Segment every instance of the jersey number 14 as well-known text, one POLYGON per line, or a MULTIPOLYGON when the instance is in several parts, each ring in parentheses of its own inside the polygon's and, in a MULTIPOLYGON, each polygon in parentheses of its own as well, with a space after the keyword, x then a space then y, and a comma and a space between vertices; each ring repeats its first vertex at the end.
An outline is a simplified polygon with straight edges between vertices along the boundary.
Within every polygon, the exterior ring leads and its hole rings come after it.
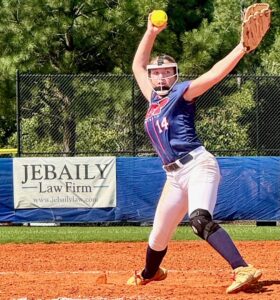
POLYGON ((159 133, 162 133, 163 131, 168 129, 168 126, 169 124, 166 117, 164 117, 161 122, 158 120, 156 121, 156 125, 158 129, 159 133))

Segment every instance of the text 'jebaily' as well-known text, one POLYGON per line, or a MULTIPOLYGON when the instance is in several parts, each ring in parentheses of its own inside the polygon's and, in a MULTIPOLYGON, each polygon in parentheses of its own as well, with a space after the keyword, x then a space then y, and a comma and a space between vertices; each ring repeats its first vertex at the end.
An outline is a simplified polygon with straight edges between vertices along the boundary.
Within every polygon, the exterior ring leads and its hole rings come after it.
POLYGON ((68 166, 65 164, 59 167, 53 164, 25 164, 21 166, 24 168, 24 178, 21 182, 23 185, 29 181, 52 180, 94 180, 98 179, 103 180, 107 178, 105 172, 110 163, 106 164, 75 164, 68 166))

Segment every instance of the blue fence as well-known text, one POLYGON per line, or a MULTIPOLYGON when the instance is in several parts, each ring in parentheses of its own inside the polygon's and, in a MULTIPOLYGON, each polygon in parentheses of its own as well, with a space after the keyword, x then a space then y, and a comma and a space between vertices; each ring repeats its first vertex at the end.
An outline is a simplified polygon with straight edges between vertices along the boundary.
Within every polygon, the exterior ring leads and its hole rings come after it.
MULTIPOLYGON (((155 210, 165 179, 165 175, 158 158, 121 158, 117 157, 117 206, 113 208, 98 208, 86 209, 82 208, 30 209, 14 209, 13 194, 13 158, 0 158, 0 222, 11 222, 15 223, 30 222, 88 223, 103 222, 152 222, 155 210)), ((239 220, 280 220, 280 157, 222 157, 218 159, 221 170, 222 178, 218 195, 218 199, 214 214, 214 219, 226 221, 239 220)), ((189 219, 186 214, 185 220, 189 219)))

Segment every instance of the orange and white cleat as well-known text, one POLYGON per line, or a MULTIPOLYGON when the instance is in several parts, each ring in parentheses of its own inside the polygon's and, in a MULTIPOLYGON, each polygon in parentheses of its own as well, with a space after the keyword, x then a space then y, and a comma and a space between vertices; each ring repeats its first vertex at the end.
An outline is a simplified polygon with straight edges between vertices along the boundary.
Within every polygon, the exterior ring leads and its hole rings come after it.
POLYGON ((255 283, 260 279, 262 275, 262 271, 257 269, 250 265, 246 267, 239 267, 233 270, 233 283, 227 288, 226 293, 229 294, 236 293, 240 291, 244 290, 250 286, 250 285, 255 283))
POLYGON ((141 276, 142 271, 139 272, 135 271, 135 274, 128 279, 127 284, 128 285, 132 285, 136 286, 141 285, 145 285, 153 281, 160 281, 166 279, 167 275, 167 270, 163 268, 159 268, 155 275, 152 278, 146 279, 141 276))

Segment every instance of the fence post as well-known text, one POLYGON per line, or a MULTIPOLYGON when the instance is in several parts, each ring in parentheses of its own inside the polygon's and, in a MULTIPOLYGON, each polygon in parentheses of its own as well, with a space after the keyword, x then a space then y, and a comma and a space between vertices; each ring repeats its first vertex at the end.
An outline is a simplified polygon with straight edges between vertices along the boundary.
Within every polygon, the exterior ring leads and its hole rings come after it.
POLYGON ((133 141, 133 156, 136 156, 136 138, 135 117, 135 80, 133 74, 132 77, 132 125, 133 141))
POLYGON ((16 70, 16 111, 17 109, 16 113, 17 131, 17 156, 21 157, 21 133, 20 118, 21 120, 20 111, 20 75, 18 70, 16 70))
POLYGON ((256 103, 257 101, 256 108, 256 140, 257 151, 257 155, 258 157, 260 153, 259 136, 259 113, 260 105, 259 100, 260 102, 259 95, 259 80, 258 76, 255 77, 256 83, 256 103))

